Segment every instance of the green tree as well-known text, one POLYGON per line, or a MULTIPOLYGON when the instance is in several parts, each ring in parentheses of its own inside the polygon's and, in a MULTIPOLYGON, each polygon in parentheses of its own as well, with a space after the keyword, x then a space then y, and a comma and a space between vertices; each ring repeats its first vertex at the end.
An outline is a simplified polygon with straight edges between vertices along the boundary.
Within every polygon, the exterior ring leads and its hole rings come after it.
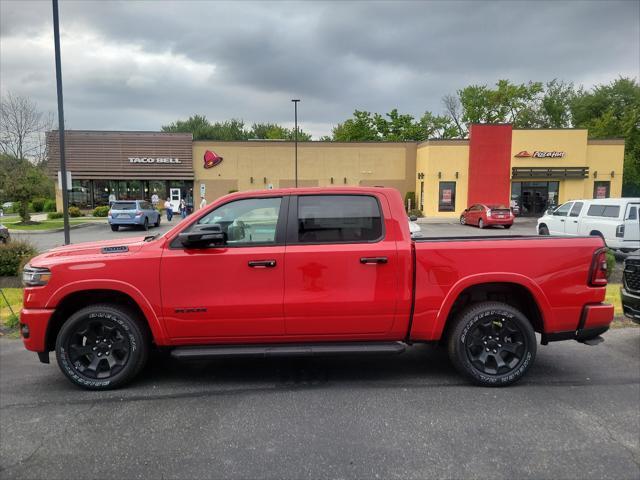
POLYGON ((478 123, 511 123, 517 128, 533 127, 537 118, 536 107, 539 102, 540 95, 543 91, 543 85, 539 82, 530 82, 526 84, 515 85, 508 80, 499 80, 496 84, 496 88, 492 89, 485 85, 470 85, 458 91, 458 95, 462 110, 462 121, 467 124, 478 123))
POLYGON ((222 122, 216 122, 212 124, 204 115, 194 115, 185 120, 179 120, 168 125, 162 126, 161 130, 164 132, 179 132, 192 133, 194 140, 215 140, 222 141, 245 140, 249 138, 249 133, 244 127, 244 123, 242 120, 234 119, 222 122))
POLYGON ((544 92, 539 106, 537 118, 534 123, 540 128, 570 128, 572 123, 570 106, 576 94, 573 83, 567 83, 554 79, 545 85, 544 92))
POLYGON ((623 196, 640 196, 640 86, 635 79, 622 77, 610 83, 596 86, 590 91, 579 90, 573 99, 570 106, 574 127, 589 129, 590 138, 625 138, 624 180, 622 192, 623 196))
POLYGON ((348 119, 334 127, 332 131, 334 141, 346 142, 363 141, 376 141, 381 140, 375 123, 375 119, 370 112, 355 110, 352 118, 348 119))
MULTIPOLYGON (((285 140, 294 140, 294 129, 290 129, 274 123, 254 123, 249 134, 249 138, 254 139, 285 140)), ((303 131, 298 126, 298 141, 310 141, 313 137, 309 134, 303 131)))
POLYGON ((22 222, 30 222, 30 217, 28 210, 28 205, 31 200, 36 197, 47 197, 51 195, 53 188, 53 182, 46 175, 42 169, 34 165, 26 159, 21 159, 8 155, 0 154, 0 198, 19 202, 20 208, 19 212, 22 222))

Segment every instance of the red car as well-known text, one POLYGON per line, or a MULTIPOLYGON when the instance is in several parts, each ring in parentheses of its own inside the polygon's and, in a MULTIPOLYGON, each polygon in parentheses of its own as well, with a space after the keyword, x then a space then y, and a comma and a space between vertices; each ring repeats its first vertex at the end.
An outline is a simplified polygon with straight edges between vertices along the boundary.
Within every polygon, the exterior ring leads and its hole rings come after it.
POLYGON ((403 201, 397 189, 344 187, 261 190, 233 193, 192 214, 164 235, 119 239, 58 247, 33 259, 24 270, 24 302, 19 325, 26 348, 37 353, 41 361, 47 363, 52 350, 65 377, 82 388, 100 390, 122 386, 138 374, 154 349, 168 350, 175 359, 211 359, 234 356, 259 358, 287 355, 399 354, 418 342, 444 344, 455 367, 476 384, 491 386, 508 385, 523 377, 535 360, 538 331, 543 345, 561 339, 597 344, 613 319, 614 306, 604 303, 607 283, 605 245, 601 237, 514 236, 465 238, 411 238, 403 201))
POLYGON ((475 225, 482 229, 489 226, 500 225, 507 229, 511 227, 515 217, 509 207, 502 205, 492 205, 476 204, 463 211, 460 217, 460 223, 463 225, 475 225))

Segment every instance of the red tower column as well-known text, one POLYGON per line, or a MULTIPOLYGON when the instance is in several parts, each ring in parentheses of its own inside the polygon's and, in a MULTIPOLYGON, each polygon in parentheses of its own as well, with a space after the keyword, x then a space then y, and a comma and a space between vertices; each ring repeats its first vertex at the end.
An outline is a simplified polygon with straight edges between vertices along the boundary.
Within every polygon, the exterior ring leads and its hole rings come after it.
POLYGON ((510 198, 510 182, 512 127, 508 124, 494 125, 472 124, 470 131, 469 139, 468 202, 469 206, 476 203, 491 204, 501 204, 509 206, 510 198))

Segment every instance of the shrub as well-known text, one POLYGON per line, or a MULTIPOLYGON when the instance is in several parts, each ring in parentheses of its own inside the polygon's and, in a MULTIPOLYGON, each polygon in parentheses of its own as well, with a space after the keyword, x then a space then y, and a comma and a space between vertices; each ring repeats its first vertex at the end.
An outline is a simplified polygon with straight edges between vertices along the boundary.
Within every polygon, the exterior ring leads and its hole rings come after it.
POLYGON ((35 212, 43 212, 46 199, 42 198, 36 198, 31 201, 32 206, 32 211, 35 212))
POLYGON ((0 276, 16 276, 20 273, 21 267, 27 263, 32 258, 38 254, 37 250, 31 243, 24 241, 13 241, 6 244, 0 244, 0 276))
POLYGON ((17 328, 20 322, 19 317, 20 316, 14 313, 10 313, 5 323, 5 326, 9 328, 17 328))
POLYGON ((70 207, 69 208, 69 216, 72 217, 78 217, 82 216, 82 212, 81 211, 78 207, 72 206, 70 207))
POLYGON ((232 189, 228 191, 228 194, 235 193, 239 191, 236 189, 232 189))
POLYGON ((56 201, 51 199, 47 199, 46 201, 45 199, 43 211, 46 212, 55 212, 56 210, 56 201))
POLYGON ((405 196, 404 202, 405 210, 408 208, 409 199, 410 201, 412 210, 416 208, 416 201, 415 192, 407 192, 405 196))
POLYGON ((63 217, 63 213, 61 212, 57 212, 53 211, 55 212, 50 212, 47 214, 47 218, 51 220, 58 219, 59 219, 63 217))
POLYGON ((415 216, 419 218, 425 217, 421 209, 412 209, 408 211, 408 216, 415 216))
POLYGON ((96 217, 107 217, 110 207, 108 206, 97 206, 93 211, 93 216, 96 217))

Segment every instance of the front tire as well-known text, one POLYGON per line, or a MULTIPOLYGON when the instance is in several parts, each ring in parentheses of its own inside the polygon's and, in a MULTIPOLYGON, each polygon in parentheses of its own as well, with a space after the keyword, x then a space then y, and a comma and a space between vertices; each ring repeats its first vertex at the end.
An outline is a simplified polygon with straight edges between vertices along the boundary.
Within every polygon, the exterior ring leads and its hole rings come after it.
POLYGON ((545 225, 541 225, 539 228, 539 235, 544 236, 548 236, 550 233, 548 227, 545 225))
POLYGON ((120 387, 132 380, 145 365, 149 352, 149 342, 148 337, 132 312, 114 305, 102 304, 84 308, 73 314, 63 325, 56 340, 56 359, 61 370, 68 379, 76 385, 89 390, 106 390, 120 387))
POLYGON ((459 314, 448 339, 448 353, 453 364, 458 371, 478 385, 495 387, 513 384, 524 376, 533 363, 536 355, 536 339, 534 331, 528 320, 520 311, 509 305, 499 302, 482 302, 470 306, 459 314))

